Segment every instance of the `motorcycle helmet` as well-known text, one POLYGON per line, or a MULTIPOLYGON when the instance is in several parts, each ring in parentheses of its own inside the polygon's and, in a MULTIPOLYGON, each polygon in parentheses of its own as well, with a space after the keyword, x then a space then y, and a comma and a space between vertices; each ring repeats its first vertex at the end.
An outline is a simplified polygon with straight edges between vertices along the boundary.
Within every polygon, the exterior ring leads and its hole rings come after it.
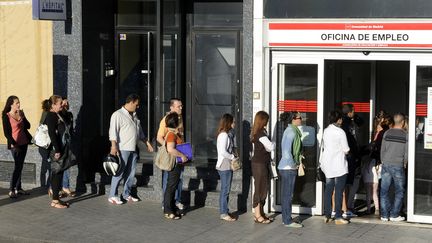
POLYGON ((113 155, 109 153, 103 161, 103 167, 105 171, 108 176, 115 176, 117 173, 120 167, 119 160, 118 156, 113 155))

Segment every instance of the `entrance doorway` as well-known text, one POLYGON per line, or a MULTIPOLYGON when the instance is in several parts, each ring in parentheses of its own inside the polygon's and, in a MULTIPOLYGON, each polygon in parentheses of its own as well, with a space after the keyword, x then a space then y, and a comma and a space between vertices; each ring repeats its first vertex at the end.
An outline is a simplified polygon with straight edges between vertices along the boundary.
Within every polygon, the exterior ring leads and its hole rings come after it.
MULTIPOLYGON (((154 62, 155 58, 153 45, 154 41, 154 36, 152 32, 135 33, 133 32, 122 31, 117 34, 117 56, 116 60, 118 73, 116 87, 116 107, 121 107, 124 103, 127 96, 132 93, 138 94, 141 98, 140 105, 137 110, 137 114, 145 134, 151 137, 156 133, 155 128, 155 123, 153 115, 155 107, 154 102, 155 84, 154 69, 155 71, 154 62)), ((145 145, 140 142, 138 145, 140 148, 140 158, 152 158, 152 155, 145 150, 145 145)))
MULTIPOLYGON (((308 131, 309 136, 305 150, 306 162, 306 176, 297 179, 295 192, 293 200, 293 213, 299 213, 321 215, 323 211, 323 183, 316 180, 316 170, 321 139, 323 130, 328 125, 326 113, 334 109, 340 109, 342 104, 352 103, 356 112, 364 120, 364 124, 359 133, 358 139, 360 145, 367 145, 371 138, 373 118, 378 110, 384 110, 388 113, 402 112, 409 116, 409 152, 407 187, 408 221, 425 222, 432 222, 432 214, 424 208, 431 203, 432 175, 428 176, 422 172, 431 170, 432 166, 426 166, 425 161, 426 154, 432 155, 424 137, 427 112, 427 90, 432 91, 431 67, 432 55, 425 53, 388 53, 340 52, 307 52, 285 51, 271 51, 268 56, 269 72, 268 78, 265 83, 267 90, 263 95, 270 98, 264 101, 264 109, 269 109, 271 118, 269 129, 276 141, 282 137, 283 129, 278 123, 278 118, 281 113, 296 110, 302 113, 304 130, 308 131)), ((281 211, 279 180, 275 179, 271 183, 271 191, 269 197, 269 210, 274 211, 281 211)), ((280 147, 278 147, 274 157, 277 163, 279 159, 280 147)))

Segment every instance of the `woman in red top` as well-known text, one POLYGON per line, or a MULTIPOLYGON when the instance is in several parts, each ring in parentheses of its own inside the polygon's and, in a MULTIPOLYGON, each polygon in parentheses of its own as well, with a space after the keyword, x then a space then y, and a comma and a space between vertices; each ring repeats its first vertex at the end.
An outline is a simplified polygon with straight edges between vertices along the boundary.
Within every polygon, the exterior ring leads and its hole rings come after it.
POLYGON ((178 212, 180 211, 176 208, 175 201, 175 192, 179 182, 181 170, 184 162, 188 161, 187 157, 176 149, 176 145, 183 143, 182 139, 177 135, 178 131, 179 121, 179 117, 177 113, 171 113, 166 116, 165 121, 168 132, 165 139, 168 153, 173 156, 180 157, 182 161, 182 163, 176 163, 174 167, 171 171, 167 171, 168 175, 167 187, 164 194, 164 214, 166 218, 176 220, 181 218, 181 216, 178 212))
POLYGON ((4 108, 2 114, 2 118, 4 134, 7 140, 8 149, 10 149, 14 159, 15 165, 13 173, 10 184, 9 198, 15 198, 19 195, 28 195, 29 193, 23 190, 21 186, 21 175, 28 146, 32 138, 28 130, 30 128, 30 124, 26 118, 24 112, 20 108, 20 102, 17 96, 9 96, 7 100, 4 108))

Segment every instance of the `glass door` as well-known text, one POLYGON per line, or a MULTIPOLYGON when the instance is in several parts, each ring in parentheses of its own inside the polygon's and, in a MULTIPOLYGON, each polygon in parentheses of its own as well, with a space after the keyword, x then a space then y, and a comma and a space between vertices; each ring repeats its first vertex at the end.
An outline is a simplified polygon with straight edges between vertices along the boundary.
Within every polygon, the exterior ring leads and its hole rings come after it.
POLYGON ((220 117, 225 113, 230 113, 237 119, 239 111, 239 94, 240 76, 239 77, 240 44, 239 31, 225 31, 223 32, 197 32, 193 33, 192 66, 191 74, 192 82, 189 82, 188 103, 192 109, 187 114, 187 121, 190 121, 189 125, 191 130, 189 141, 192 141, 193 145, 195 161, 206 163, 217 160, 216 142, 215 135, 220 117))
MULTIPOLYGON (((323 73, 323 59, 308 57, 295 56, 295 54, 272 52, 270 95, 271 103, 271 132, 273 140, 277 142, 278 145, 273 157, 277 165, 281 156, 281 150, 280 146, 283 132, 286 127, 279 120, 280 115, 285 112, 294 111, 299 111, 302 115, 302 126, 299 127, 303 134, 304 155, 305 157, 304 163, 306 167, 305 176, 301 177, 297 177, 293 199, 293 213, 312 214, 322 214, 322 182, 316 181, 316 171, 318 158, 319 142, 321 137, 323 125, 323 73)), ((278 179, 273 179, 271 183, 270 201, 271 211, 281 211, 280 182, 278 179)))
POLYGON ((412 221, 426 223, 432 223, 432 167, 430 162, 432 155, 432 59, 430 60, 411 62, 410 79, 410 89, 409 144, 408 181, 408 221, 412 221))
MULTIPOLYGON (((117 35, 117 45, 118 49, 117 58, 118 72, 117 93, 116 102, 118 107, 123 105, 127 96, 132 93, 138 94, 141 98, 140 105, 137 111, 138 116, 141 122, 141 125, 145 133, 150 139, 154 139, 154 134, 156 134, 153 113, 154 115, 154 90, 155 86, 154 79, 154 62, 153 41, 153 36, 151 32, 135 33, 121 32, 119 31, 117 35)), ((145 144, 139 144, 141 158, 152 157, 145 148, 145 144)))

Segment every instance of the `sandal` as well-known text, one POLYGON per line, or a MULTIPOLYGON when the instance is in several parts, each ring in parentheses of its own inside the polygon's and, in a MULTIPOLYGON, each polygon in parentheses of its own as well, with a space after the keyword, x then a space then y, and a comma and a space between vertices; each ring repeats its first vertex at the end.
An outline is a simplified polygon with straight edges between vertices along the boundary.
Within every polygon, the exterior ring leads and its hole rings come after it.
POLYGON ((262 216, 258 217, 258 218, 254 216, 254 221, 255 223, 266 224, 270 224, 272 221, 268 219, 266 219, 266 218, 262 216))
POLYGON ((224 220, 230 222, 236 221, 237 220, 229 215, 225 215, 225 216, 219 218, 222 220, 224 220))
POLYGON ((67 190, 63 189, 61 192, 61 195, 64 197, 75 197, 76 195, 76 193, 71 191, 68 189, 67 190))
POLYGON ((52 201, 51 203, 51 207, 59 209, 63 209, 68 208, 69 204, 61 201, 52 201))
POLYGON ((178 215, 171 213, 170 214, 166 213, 165 215, 164 213, 165 218, 173 220, 179 220, 181 217, 178 215))

